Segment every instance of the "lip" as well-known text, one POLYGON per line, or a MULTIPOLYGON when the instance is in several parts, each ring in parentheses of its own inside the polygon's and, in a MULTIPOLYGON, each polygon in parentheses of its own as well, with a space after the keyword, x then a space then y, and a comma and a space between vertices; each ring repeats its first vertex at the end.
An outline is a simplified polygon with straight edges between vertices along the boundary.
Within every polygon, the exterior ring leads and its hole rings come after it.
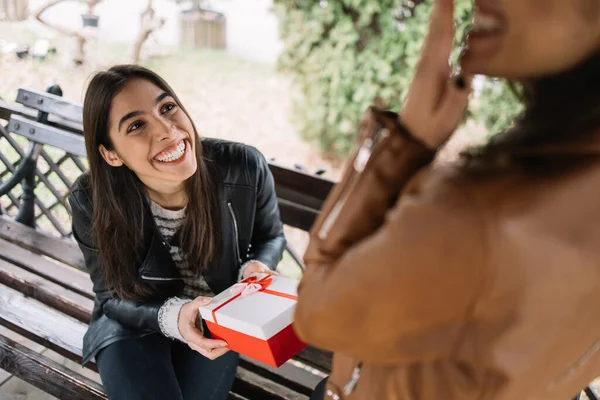
POLYGON ((493 5, 492 5, 490 1, 483 1, 479 0, 481 1, 475 1, 474 6, 475 10, 481 12, 485 14, 493 15, 497 18, 503 21, 505 20, 504 14, 502 12, 499 8, 493 5))
POLYGON ((501 44, 501 39, 506 30, 506 19, 503 13, 497 8, 486 1, 475 2, 475 12, 491 16, 498 20, 500 22, 500 26, 492 31, 488 31, 482 30, 478 31, 474 30, 469 31, 466 37, 467 54, 481 56, 488 55, 496 50, 501 44))

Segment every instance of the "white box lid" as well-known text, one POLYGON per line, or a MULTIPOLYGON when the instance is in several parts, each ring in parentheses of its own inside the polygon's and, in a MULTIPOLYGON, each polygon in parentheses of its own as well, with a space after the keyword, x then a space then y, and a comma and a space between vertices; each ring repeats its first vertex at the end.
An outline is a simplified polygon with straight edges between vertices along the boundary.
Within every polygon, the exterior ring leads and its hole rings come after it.
MULTIPOLYGON (((261 339, 267 340, 288 326, 293 322, 293 317, 296 304, 296 300, 261 291, 243 297, 239 297, 219 309, 221 305, 236 296, 228 289, 212 299, 211 303, 206 306, 200 307, 200 314, 205 321, 215 322, 212 313, 214 309, 219 308, 215 313, 218 325, 261 339)), ((282 293, 289 296, 297 296, 298 280, 276 275, 271 275, 272 283, 265 289, 268 291, 282 293)), ((260 280, 270 275, 264 274, 254 275, 260 280)))

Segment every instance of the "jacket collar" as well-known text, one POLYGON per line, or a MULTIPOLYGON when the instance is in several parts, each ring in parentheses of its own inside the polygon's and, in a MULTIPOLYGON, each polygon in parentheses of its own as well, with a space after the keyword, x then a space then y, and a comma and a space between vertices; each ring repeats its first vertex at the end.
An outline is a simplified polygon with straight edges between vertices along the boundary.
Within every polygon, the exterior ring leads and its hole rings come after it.
MULTIPOLYGON (((170 254, 170 246, 161 235, 157 227, 148 203, 146 203, 144 213, 144 228, 146 256, 138 269, 138 275, 141 279, 148 280, 175 280, 180 278, 174 263, 170 254)), ((176 236, 179 237, 179 231, 176 236)))

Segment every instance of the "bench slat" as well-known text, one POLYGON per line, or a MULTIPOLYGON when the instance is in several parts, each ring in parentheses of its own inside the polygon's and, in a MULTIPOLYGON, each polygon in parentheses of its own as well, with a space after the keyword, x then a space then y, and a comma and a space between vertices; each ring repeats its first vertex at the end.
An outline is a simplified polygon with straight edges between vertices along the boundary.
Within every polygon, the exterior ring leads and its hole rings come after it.
POLYGON ((285 200, 288 202, 302 206, 308 210, 313 213, 318 214, 322 206, 323 200, 307 194, 304 194, 293 189, 278 183, 276 183, 275 186, 277 197, 285 200))
POLYGON ((240 356, 240 366, 249 371, 258 374, 264 379, 277 383, 291 389, 296 392, 309 396, 322 378, 292 364, 286 363, 277 368, 262 364, 244 356, 240 356))
MULTIPOLYGON (((0 317, 0 325, 11 331, 16 333, 23 337, 52 351, 76 363, 80 364, 82 360, 81 356, 77 355, 58 345, 53 343, 46 337, 41 337, 30 331, 12 323, 0 317)), ((98 373, 96 364, 92 361, 85 366, 84 367, 98 373)))
POLYGON ((3 260, 0 260, 0 282, 5 285, 14 289, 45 304, 85 323, 90 323, 90 312, 93 307, 93 300, 82 296, 65 288, 3 260))
POLYGON ((74 241, 67 239, 59 239, 40 232, 17 222, 6 216, 0 216, 0 238, 16 244, 33 252, 41 254, 83 271, 87 273, 82 253, 74 241))
POLYGON ((325 199, 336 182, 322 177, 309 174, 282 166, 274 162, 270 162, 270 168, 274 176, 277 184, 287 188, 292 189, 305 196, 310 196, 322 202, 325 199))
POLYGON ((0 368, 1 368, 46 392, 60 399, 87 400, 107 400, 108 398, 99 384, 71 370, 48 358, 27 348, 0 334, 0 368))
POLYGON ((334 185, 333 181, 287 168, 272 162, 269 165, 274 178, 276 190, 282 221, 287 225, 307 231, 311 228, 320 211, 324 200, 334 185))
POLYGON ((17 245, 0 238, 0 258, 10 263, 18 266, 72 291, 90 299, 94 299, 93 286, 88 274, 61 263, 55 262, 17 245))
POLYGON ((231 393, 230 391, 229 395, 228 400, 251 400, 235 393, 231 393))
POLYGON ((287 225, 296 228, 306 231, 310 229, 319 214, 316 210, 297 204, 280 197, 278 197, 278 202, 281 220, 287 225))
POLYGON ((66 151, 67 153, 79 156, 86 157, 85 145, 83 137, 79 135, 52 127, 14 114, 10 119, 7 129, 9 131, 27 138, 35 142, 52 146, 66 151))
POLYGON ((0 285, 0 308, 2 311, 2 318, 15 325, 31 332, 38 337, 45 338, 52 343, 67 350, 72 353, 80 357, 82 353, 82 338, 87 329, 87 325, 75 319, 42 304, 35 300, 28 298, 19 292, 4 285, 0 285))
POLYGON ((326 373, 330 373, 332 366, 332 353, 327 351, 315 348, 316 347, 308 346, 294 358, 309 366, 319 370, 326 373))
MULTIPOLYGON (((0 119, 8 121, 12 115, 19 115, 31 119, 35 119, 37 116, 37 111, 31 109, 20 105, 6 102, 0 99, 0 119)), ((82 133, 82 123, 74 122, 52 115, 48 115, 48 125, 64 130, 72 132, 81 135, 82 133)))
POLYGON ((20 88, 18 91, 16 102, 30 108, 51 114, 76 122, 82 123, 83 119, 82 117, 83 113, 82 106, 70 102, 59 96, 46 92, 29 89, 20 88))
POLYGON ((255 373, 238 367, 236 375, 237 378, 233 385, 232 391, 236 393, 241 393, 246 397, 251 399, 270 400, 284 399, 287 400, 307 400, 309 397, 298 393, 284 386, 267 379, 255 373))

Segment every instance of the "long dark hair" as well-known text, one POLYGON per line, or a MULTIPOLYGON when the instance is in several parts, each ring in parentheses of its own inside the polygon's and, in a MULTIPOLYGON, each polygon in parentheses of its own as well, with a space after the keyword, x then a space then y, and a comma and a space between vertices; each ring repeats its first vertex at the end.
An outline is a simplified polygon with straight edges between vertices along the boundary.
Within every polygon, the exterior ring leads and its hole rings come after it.
MULTIPOLYGON (((91 188, 93 209, 92 232, 104 270, 107 285, 114 288, 118 297, 125 299, 142 299, 152 293, 151 287, 139 281, 136 275, 137 267, 143 260, 143 251, 147 244, 154 225, 149 213, 146 187, 127 166, 115 167, 108 166, 99 152, 99 146, 103 145, 109 150, 113 149, 109 134, 109 118, 113 99, 131 79, 140 78, 149 81, 172 96, 182 111, 189 115, 170 86, 159 76, 148 69, 135 65, 119 65, 97 74, 92 78, 86 92, 83 109, 83 127, 89 166, 89 180, 91 188)), ((202 145, 193 122, 196 142, 195 151, 198 166, 194 175, 186 181, 187 204, 186 217, 180 236, 180 245, 187 255, 190 267, 198 274, 217 257, 219 237, 218 205, 214 186, 202 153, 202 145)))

